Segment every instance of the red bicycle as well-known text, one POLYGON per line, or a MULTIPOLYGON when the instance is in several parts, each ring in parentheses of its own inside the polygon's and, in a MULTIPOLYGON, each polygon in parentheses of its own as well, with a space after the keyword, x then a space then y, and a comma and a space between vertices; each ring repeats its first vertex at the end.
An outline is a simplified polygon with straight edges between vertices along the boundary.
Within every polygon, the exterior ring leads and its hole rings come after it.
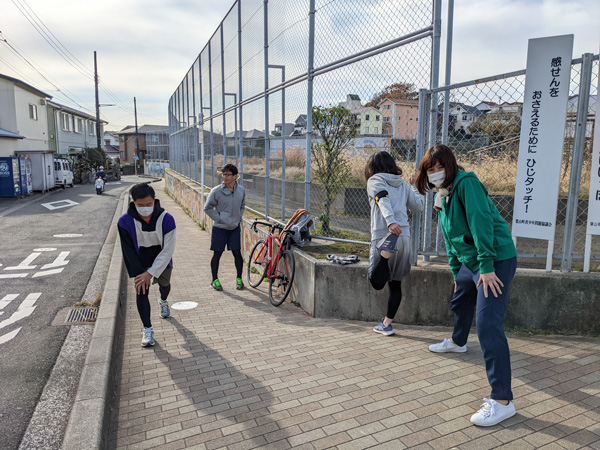
POLYGON ((266 240, 259 240, 254 246, 250 254, 247 270, 247 276, 249 285, 255 288, 259 286, 265 279, 269 279, 269 296, 271 304, 275 306, 281 305, 285 300, 289 294, 293 283, 295 271, 295 262, 293 253, 288 248, 288 235, 291 231, 276 223, 262 222, 256 219, 252 225, 252 230, 257 231, 257 225, 263 225, 269 227, 269 234, 266 240), (281 230, 279 236, 275 234, 275 230, 281 230), (282 239, 279 238, 283 235, 282 239))

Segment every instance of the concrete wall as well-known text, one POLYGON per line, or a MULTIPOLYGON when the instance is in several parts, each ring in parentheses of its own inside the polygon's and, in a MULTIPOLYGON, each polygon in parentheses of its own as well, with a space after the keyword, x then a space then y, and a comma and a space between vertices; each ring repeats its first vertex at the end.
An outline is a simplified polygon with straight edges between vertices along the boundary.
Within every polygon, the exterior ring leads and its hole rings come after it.
MULTIPOLYGON (((516 327, 565 334, 600 334, 600 273, 564 273, 519 269, 511 286, 505 323, 506 330, 516 327)), ((316 259, 298 249, 294 249, 296 272, 290 299, 299 303, 306 312, 314 317, 372 321, 380 320, 386 313, 387 289, 376 291, 370 287, 367 277, 368 261, 362 261, 358 264, 342 266, 316 259)), ((412 268, 411 275, 403 281, 403 299, 395 322, 416 325, 435 325, 452 326, 453 319, 450 307, 453 285, 451 272, 447 266, 420 266, 412 268)), ((168 168, 165 174, 167 191, 199 224, 201 216, 201 190, 198 184, 179 177, 168 168)), ((242 250, 246 259, 255 241, 265 237, 265 232, 255 233, 250 230, 250 221, 245 219, 242 228, 242 250)), ((211 222, 205 215, 203 227, 210 230, 211 222)))

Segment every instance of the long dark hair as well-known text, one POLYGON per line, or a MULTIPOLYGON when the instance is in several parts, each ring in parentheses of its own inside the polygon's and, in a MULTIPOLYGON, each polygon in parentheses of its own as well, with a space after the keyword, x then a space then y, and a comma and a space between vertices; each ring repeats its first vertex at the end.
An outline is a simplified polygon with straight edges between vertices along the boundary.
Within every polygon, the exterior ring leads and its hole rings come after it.
POLYGON ((458 165, 454 154, 450 148, 445 145, 439 144, 428 149, 425 154, 419 166, 419 174, 417 178, 416 185, 419 192, 424 194, 435 186, 428 181, 427 170, 433 167, 438 163, 445 168, 445 177, 444 184, 440 187, 449 188, 453 183, 459 170, 464 170, 462 166, 458 165))
POLYGON ((390 153, 384 151, 380 151, 370 156, 365 167, 364 175, 366 180, 368 181, 370 177, 378 173, 388 173, 398 175, 402 175, 402 170, 397 165, 390 153))

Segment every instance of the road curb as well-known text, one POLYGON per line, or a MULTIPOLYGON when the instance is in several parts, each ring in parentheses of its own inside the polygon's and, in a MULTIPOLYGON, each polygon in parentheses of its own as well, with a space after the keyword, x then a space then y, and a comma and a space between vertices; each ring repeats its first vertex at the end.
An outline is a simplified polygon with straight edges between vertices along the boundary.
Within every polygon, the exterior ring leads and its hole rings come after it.
MULTIPOLYGON (((123 277, 123 260, 120 244, 120 240, 117 234, 97 319, 94 328, 73 406, 70 415, 62 445, 62 450, 85 450, 105 448, 108 436, 108 406, 110 401, 111 387, 115 375, 114 354, 117 346, 120 329, 118 325, 121 319, 120 296, 121 285, 123 277)), ((112 226, 116 225, 119 217, 126 212, 128 205, 126 200, 130 189, 126 189, 120 196, 121 211, 117 206, 113 219, 112 226)))

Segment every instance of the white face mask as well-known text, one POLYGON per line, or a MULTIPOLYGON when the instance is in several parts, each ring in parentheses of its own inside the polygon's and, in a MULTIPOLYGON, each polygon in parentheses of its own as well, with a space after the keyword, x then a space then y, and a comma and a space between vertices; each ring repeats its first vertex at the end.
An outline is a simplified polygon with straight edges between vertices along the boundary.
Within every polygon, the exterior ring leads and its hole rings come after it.
POLYGON ((151 207, 140 207, 136 206, 136 209, 139 215, 143 217, 151 216, 153 212, 154 208, 153 206, 151 207))
POLYGON ((445 179, 445 170, 443 170, 430 174, 428 174, 428 181, 432 184, 437 187, 439 187, 444 183, 445 179))

